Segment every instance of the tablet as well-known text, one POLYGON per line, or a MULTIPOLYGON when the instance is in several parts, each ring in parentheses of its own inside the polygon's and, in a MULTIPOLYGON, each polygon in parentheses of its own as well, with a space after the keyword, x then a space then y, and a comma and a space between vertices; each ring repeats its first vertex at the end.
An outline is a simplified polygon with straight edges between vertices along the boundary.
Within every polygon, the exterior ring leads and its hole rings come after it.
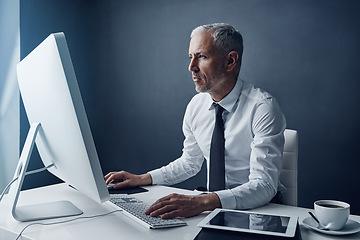
POLYGON ((200 227, 235 231, 253 233, 277 236, 290 237, 294 237, 296 229, 298 218, 297 216, 276 215, 272 214, 244 211, 224 209, 215 209, 197 225, 200 227))

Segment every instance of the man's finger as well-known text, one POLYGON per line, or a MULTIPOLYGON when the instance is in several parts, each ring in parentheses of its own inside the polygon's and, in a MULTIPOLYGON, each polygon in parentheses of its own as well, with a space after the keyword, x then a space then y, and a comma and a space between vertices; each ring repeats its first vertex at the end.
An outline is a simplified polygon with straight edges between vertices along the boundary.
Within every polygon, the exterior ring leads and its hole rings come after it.
POLYGON ((169 219, 179 217, 183 217, 182 211, 179 209, 175 209, 177 210, 174 210, 170 212, 162 214, 161 217, 163 219, 169 219))
POLYGON ((116 172, 110 172, 103 177, 106 179, 108 179, 111 175, 115 173, 116 172))
POLYGON ((127 181, 124 181, 116 183, 113 187, 113 189, 118 189, 122 188, 129 187, 129 182, 127 181))
POLYGON ((144 213, 149 215, 155 211, 156 211, 161 208, 169 204, 169 199, 168 201, 167 197, 166 197, 159 199, 148 208, 144 213))
POLYGON ((111 175, 109 176, 106 178, 105 177, 106 183, 107 185, 113 181, 113 176, 111 175))
POLYGON ((172 205, 166 205, 166 204, 162 206, 161 207, 156 209, 157 210, 153 210, 150 214, 151 217, 155 217, 160 215, 160 216, 164 214, 168 213, 176 209, 176 206, 172 205))

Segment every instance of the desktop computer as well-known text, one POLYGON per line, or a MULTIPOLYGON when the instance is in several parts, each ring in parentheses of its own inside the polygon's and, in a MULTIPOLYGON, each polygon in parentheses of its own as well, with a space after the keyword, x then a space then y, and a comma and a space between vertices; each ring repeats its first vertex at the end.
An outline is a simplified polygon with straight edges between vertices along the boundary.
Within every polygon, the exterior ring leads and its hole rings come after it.
MULTIPOLYGON (((30 125, 30 129, 24 145, 14 177, 15 187, 12 210, 13 217, 19 221, 32 221, 60 217, 75 216, 83 213, 80 209, 69 201, 63 201, 17 206, 23 182, 27 173, 27 167, 31 157, 31 153, 35 143, 45 168, 50 172, 88 197, 100 203, 111 199, 105 182, 78 85, 64 33, 55 33, 50 35, 17 65, 18 82, 21 94, 30 125)), ((120 208, 129 216, 150 228, 158 228, 182 226, 187 224, 179 219, 168 219, 154 218, 144 214, 149 205, 125 194, 112 194, 111 202, 120 208)))
POLYGON ((44 166, 50 166, 47 170, 76 189, 81 193, 100 203, 109 200, 109 195, 103 175, 83 103, 64 33, 55 33, 50 35, 18 64, 17 69, 19 88, 30 125, 30 129, 21 154, 14 178, 18 178, 13 204, 13 217, 20 221, 28 221, 59 217, 79 215, 83 212, 70 202, 66 201, 33 205, 17 206, 22 184, 24 180, 32 149, 35 142, 44 166))

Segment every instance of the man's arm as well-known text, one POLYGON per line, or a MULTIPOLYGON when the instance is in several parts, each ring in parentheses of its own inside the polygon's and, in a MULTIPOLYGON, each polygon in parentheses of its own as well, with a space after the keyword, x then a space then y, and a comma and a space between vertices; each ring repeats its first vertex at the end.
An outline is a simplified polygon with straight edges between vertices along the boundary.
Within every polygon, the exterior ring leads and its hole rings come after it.
POLYGON ((254 112, 252 126, 254 138, 251 144, 250 167, 249 181, 243 185, 230 189, 216 192, 221 200, 222 207, 232 209, 249 209, 259 207, 270 202, 272 198, 277 194, 279 179, 282 167, 282 155, 284 143, 284 138, 283 133, 286 126, 286 121, 278 105, 274 99, 269 99, 265 99, 259 104, 254 112))

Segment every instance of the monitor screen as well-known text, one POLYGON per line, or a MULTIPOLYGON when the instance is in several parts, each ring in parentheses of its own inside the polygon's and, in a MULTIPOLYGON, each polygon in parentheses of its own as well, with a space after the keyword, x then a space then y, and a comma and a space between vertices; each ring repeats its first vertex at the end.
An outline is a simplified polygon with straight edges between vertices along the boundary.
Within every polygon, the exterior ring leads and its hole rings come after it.
POLYGON ((36 123, 40 123, 41 127, 38 131, 35 141, 41 158, 45 166, 54 164, 54 167, 48 168, 50 172, 88 197, 100 203, 109 199, 108 193, 88 121, 78 85, 64 33, 55 33, 50 35, 38 46, 18 64, 17 70, 19 86, 23 102, 30 125, 36 123))

